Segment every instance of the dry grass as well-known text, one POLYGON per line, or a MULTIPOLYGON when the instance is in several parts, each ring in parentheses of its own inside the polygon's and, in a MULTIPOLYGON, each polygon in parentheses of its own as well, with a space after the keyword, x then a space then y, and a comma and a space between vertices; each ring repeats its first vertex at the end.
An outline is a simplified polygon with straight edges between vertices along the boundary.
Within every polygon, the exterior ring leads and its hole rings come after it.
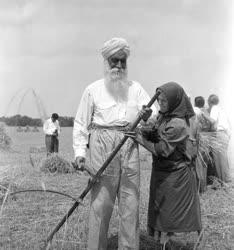
POLYGON ((204 232, 203 241, 204 249, 230 249, 230 250, 234 248, 234 188, 233 181, 232 183, 220 185, 220 181, 214 181, 213 185, 208 187, 208 190, 201 197, 202 212, 203 216, 202 216, 204 232))
POLYGON ((48 157, 42 160, 41 164, 40 165, 40 170, 44 172, 55 173, 70 173, 74 172, 74 169, 70 163, 65 159, 61 156, 57 154, 53 154, 48 157))
POLYGON ((215 155, 215 154, 223 152, 224 153, 227 147, 228 143, 228 139, 227 137, 223 137, 217 136, 217 132, 201 132, 199 135, 199 139, 198 156, 198 160, 205 166, 203 167, 207 167, 207 161, 208 161, 212 162, 213 160, 211 154, 215 155))
MULTIPOLYGON (((74 201, 67 197, 58 194, 42 192, 34 192, 22 193, 15 195, 14 199, 9 198, 4 200, 6 194, 15 190, 40 189, 41 190, 45 189, 54 190, 77 198, 87 185, 88 176, 76 172, 72 173, 50 174, 40 171, 40 164, 45 157, 45 152, 36 152, 29 154, 30 147, 35 147, 35 140, 40 140, 36 137, 33 142, 27 141, 24 145, 19 139, 20 146, 14 145, 17 150, 9 152, 1 152, 0 159, 0 185, 4 186, 8 191, 3 191, 3 198, 0 202, 0 249, 41 249, 44 245, 44 241, 48 235, 66 213, 72 205, 74 201), (29 155, 34 163, 33 167, 29 155)), ((215 249, 220 250, 224 249, 230 250, 234 248, 234 215, 233 211, 234 205, 234 187, 233 182, 222 186, 218 183, 214 182, 214 186, 201 196, 202 219, 203 225, 203 236, 197 249, 207 250, 215 249)), ((52 249, 86 249, 88 226, 89 195, 87 195, 83 205, 76 209, 68 221, 55 236, 52 245, 52 249)), ((146 235, 146 226, 150 172, 150 167, 151 163, 150 154, 143 152, 142 157, 140 217, 141 239, 141 249, 159 249, 157 243, 151 238, 146 235)), ((197 241, 197 233, 182 233, 175 236, 172 249, 194 249, 197 241)), ((109 235, 109 249, 116 249, 117 240, 118 222, 117 204, 116 203, 110 224, 109 235)), ((67 150, 69 134, 60 139, 62 156, 66 161, 70 162, 73 158, 72 150, 67 150)), ((36 146, 37 147, 42 147, 42 143, 36 146)), ((40 133, 31 133, 36 136, 40 133)), ((16 135, 20 137, 23 134, 16 135)))
POLYGON ((11 143, 12 145, 12 140, 8 134, 6 132, 5 125, 2 123, 0 123, 0 149, 2 150, 6 150, 10 149, 11 143))

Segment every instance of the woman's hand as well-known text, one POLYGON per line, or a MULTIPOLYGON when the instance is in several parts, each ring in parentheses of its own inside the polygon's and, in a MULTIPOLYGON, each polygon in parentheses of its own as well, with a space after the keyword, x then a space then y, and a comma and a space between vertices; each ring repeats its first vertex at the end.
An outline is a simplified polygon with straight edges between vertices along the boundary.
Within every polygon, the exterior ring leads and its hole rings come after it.
POLYGON ((150 141, 144 138, 144 136, 142 134, 141 129, 138 133, 138 130, 137 132, 133 131, 127 131, 123 134, 126 136, 133 139, 135 141, 141 145, 145 148, 150 152, 154 154, 155 156, 156 154, 156 152, 154 147, 154 143, 153 143, 150 141))
POLYGON ((141 128, 141 133, 143 137, 149 141, 153 142, 154 143, 158 143, 160 139, 160 137, 158 133, 158 130, 155 128, 141 128))
POLYGON ((145 105, 144 106, 143 104, 142 109, 139 113, 139 115, 142 119, 142 120, 146 122, 148 120, 152 113, 152 109, 148 107, 145 105))

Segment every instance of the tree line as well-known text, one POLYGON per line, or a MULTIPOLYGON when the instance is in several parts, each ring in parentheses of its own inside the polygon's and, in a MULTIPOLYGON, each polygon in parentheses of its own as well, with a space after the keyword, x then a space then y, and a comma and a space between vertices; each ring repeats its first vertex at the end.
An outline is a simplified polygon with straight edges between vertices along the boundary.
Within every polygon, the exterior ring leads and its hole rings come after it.
MULTIPOLYGON (((26 116, 22 116, 18 114, 10 117, 0 117, 0 122, 4 122, 7 126, 14 126, 23 127, 27 126, 38 127, 42 127, 43 125, 43 121, 39 118, 33 118, 26 116)), ((74 117, 62 116, 59 117, 59 122, 61 127, 73 127, 74 121, 74 117)))

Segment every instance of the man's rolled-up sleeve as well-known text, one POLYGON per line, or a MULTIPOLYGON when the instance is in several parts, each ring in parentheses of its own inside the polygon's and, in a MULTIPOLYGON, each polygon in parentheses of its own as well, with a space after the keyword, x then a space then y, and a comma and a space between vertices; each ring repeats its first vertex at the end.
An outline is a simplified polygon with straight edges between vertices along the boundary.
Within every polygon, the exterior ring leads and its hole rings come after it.
POLYGON ((93 111, 93 99, 90 93, 89 89, 85 89, 85 90, 81 99, 76 116, 74 121, 73 134, 73 145, 74 153, 75 157, 85 157, 86 155, 86 151, 89 137, 89 133, 88 128, 91 122, 93 111))

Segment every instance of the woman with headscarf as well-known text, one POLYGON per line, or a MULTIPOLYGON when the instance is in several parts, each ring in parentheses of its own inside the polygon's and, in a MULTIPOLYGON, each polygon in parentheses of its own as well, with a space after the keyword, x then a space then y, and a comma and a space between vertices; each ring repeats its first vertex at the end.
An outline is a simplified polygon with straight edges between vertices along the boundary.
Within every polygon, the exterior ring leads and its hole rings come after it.
POLYGON ((142 130, 136 135, 135 139, 141 144, 153 153, 153 159, 150 186, 150 192, 148 212, 148 234, 155 237, 157 232, 160 239, 161 232, 166 232, 169 237, 175 232, 187 232, 196 231, 200 232, 201 228, 201 223, 200 206, 192 160, 193 156, 191 150, 189 138, 190 132, 189 120, 194 114, 192 106, 187 96, 182 87, 178 83, 170 82, 163 85, 156 90, 159 95, 157 99, 160 109, 156 122, 151 130, 142 130))

